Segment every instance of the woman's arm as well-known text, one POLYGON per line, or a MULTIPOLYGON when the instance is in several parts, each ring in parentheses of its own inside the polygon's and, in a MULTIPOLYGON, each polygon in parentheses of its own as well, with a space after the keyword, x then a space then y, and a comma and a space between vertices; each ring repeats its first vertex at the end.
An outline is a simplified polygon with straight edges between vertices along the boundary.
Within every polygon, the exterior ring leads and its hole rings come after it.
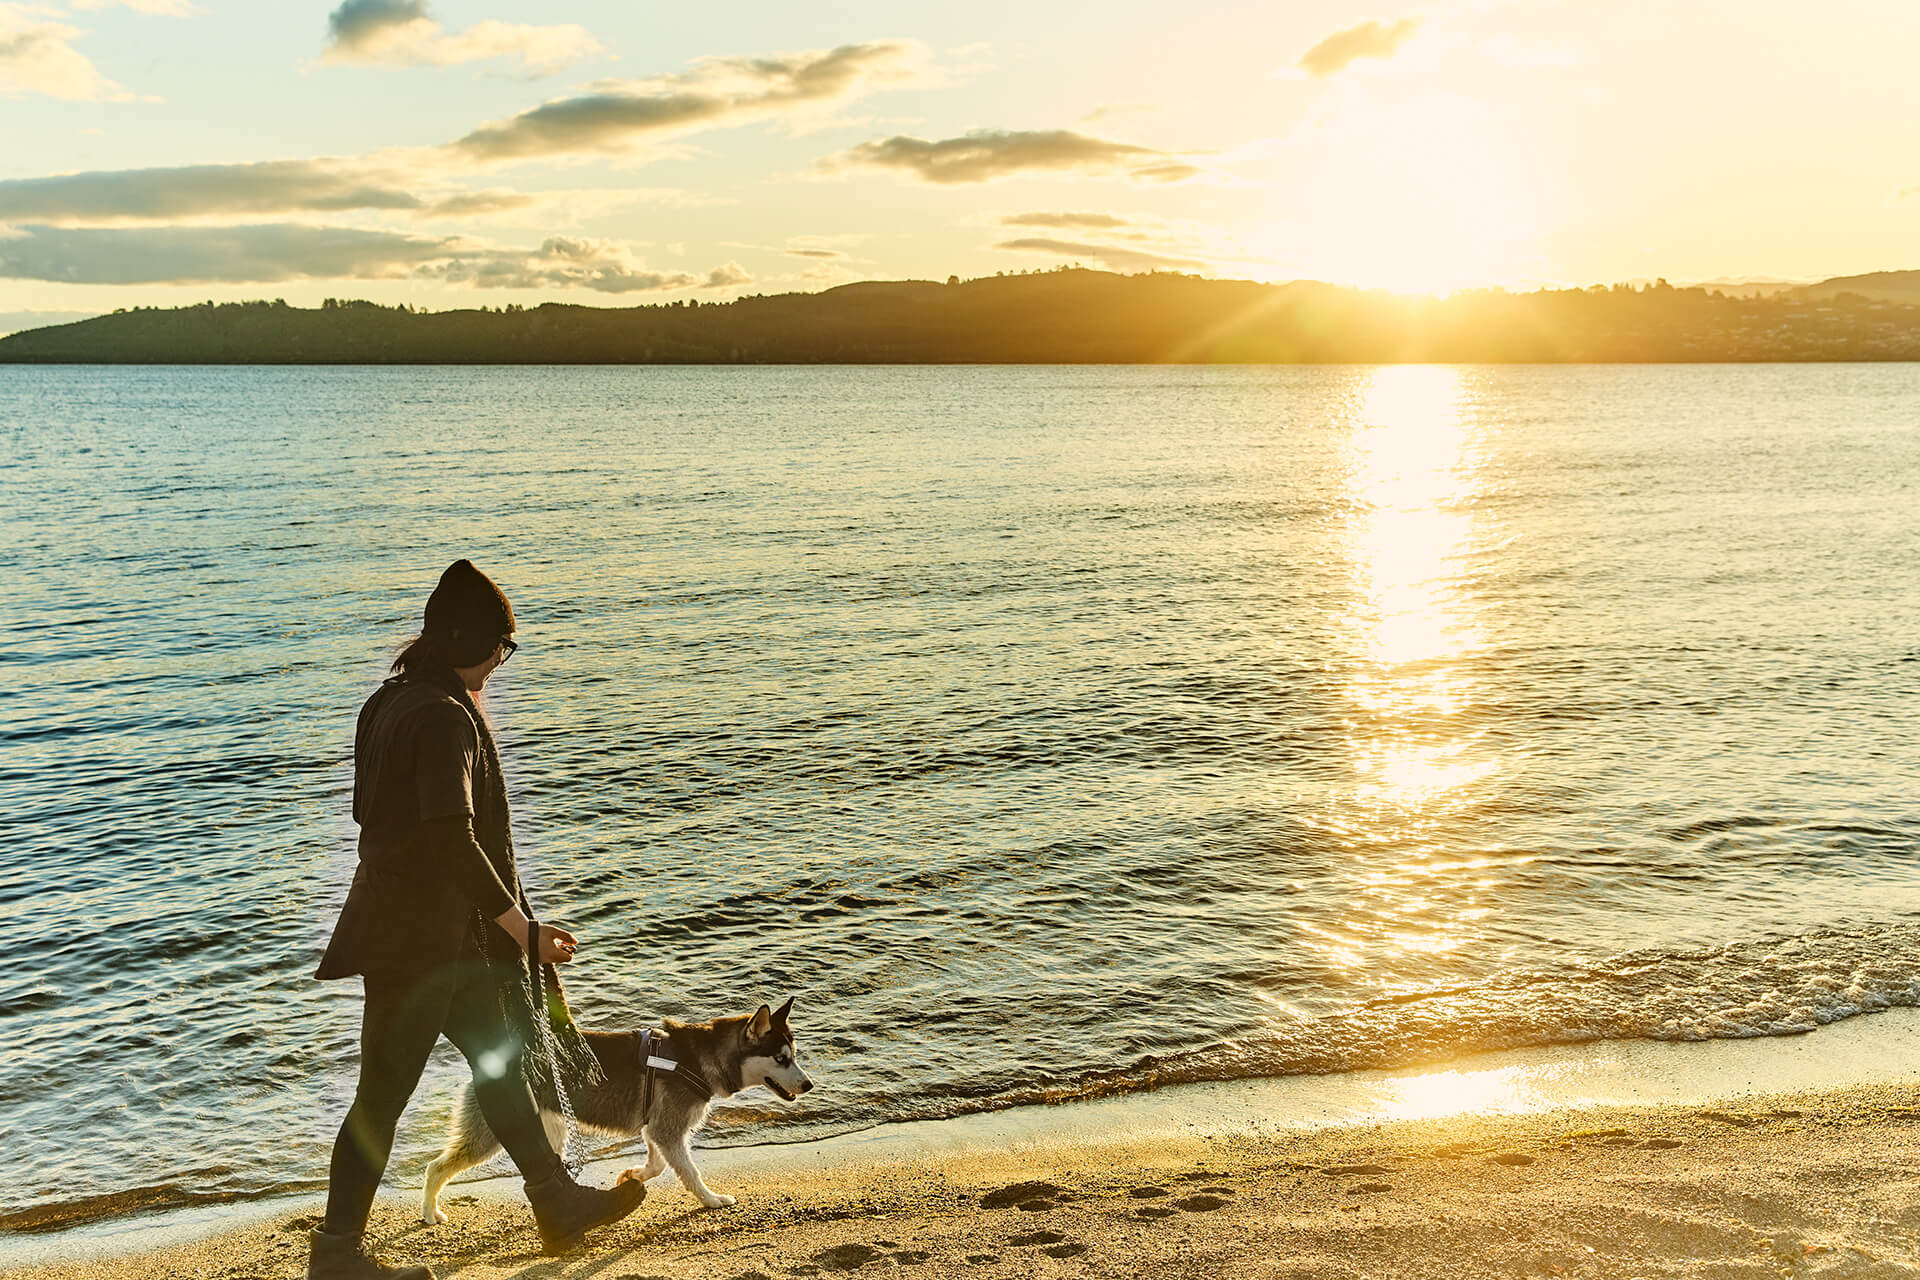
MULTIPOLYGON (((529 922, 474 837, 470 818, 462 814, 435 819, 423 824, 431 856, 464 895, 476 904, 483 914, 492 919, 525 949, 529 922)), ((578 941, 564 929, 544 924, 540 926, 540 960, 545 963, 564 963, 572 958, 578 941)))

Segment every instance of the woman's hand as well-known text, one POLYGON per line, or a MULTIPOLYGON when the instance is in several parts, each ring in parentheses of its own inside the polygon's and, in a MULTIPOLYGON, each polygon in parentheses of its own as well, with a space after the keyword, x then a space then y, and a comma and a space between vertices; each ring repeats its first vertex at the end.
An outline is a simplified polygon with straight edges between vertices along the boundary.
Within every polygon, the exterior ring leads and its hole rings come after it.
MULTIPOLYGON (((552 925, 540 924, 538 928, 539 960, 543 963, 558 964, 568 962, 573 958, 578 946, 577 939, 566 930, 552 925)), ((528 944, 530 920, 516 906, 494 918, 495 922, 526 951, 528 944)))
POLYGON ((574 936, 564 929, 551 925, 541 924, 539 930, 540 960, 544 963, 558 964, 570 961, 574 956, 578 944, 574 936))

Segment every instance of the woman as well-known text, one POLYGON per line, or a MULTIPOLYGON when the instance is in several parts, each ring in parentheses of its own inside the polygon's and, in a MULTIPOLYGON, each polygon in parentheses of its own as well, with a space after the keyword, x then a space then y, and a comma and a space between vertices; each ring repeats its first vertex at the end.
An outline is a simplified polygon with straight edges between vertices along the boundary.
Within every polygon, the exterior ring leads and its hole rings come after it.
POLYGON ((576 1085, 590 1080, 598 1068, 559 999, 550 1018, 540 991, 559 993, 553 966, 572 959, 578 943, 564 928, 535 922, 517 876, 498 752, 475 696, 516 649, 514 610, 496 585, 464 558, 448 567, 426 603, 423 628, 360 712, 355 742, 354 816, 360 827, 359 864, 317 978, 363 977, 365 991, 359 1084, 333 1149, 325 1224, 311 1236, 310 1280, 432 1280, 428 1268, 390 1268, 364 1250, 364 1232, 397 1123, 440 1036, 445 1035, 469 1061, 483 1115, 519 1169, 546 1251, 563 1253, 592 1228, 626 1217, 645 1197, 638 1181, 601 1191, 577 1186, 546 1139, 535 1090, 554 1104, 555 1073, 576 1085))

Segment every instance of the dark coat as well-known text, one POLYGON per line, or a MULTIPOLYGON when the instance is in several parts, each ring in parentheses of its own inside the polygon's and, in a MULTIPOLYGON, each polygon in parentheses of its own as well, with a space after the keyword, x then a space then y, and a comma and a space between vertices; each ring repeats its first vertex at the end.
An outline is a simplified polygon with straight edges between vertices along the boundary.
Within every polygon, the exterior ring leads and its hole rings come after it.
POLYGON ((362 708, 356 730, 354 816, 360 825, 359 864, 316 976, 322 980, 375 972, 423 975, 463 960, 479 961, 483 944, 491 955, 519 956, 517 945, 479 911, 435 855, 423 823, 465 812, 472 816, 474 836, 512 897, 532 916, 514 866, 506 795, 497 752, 484 718, 456 676, 449 672, 398 676, 383 683, 362 708))

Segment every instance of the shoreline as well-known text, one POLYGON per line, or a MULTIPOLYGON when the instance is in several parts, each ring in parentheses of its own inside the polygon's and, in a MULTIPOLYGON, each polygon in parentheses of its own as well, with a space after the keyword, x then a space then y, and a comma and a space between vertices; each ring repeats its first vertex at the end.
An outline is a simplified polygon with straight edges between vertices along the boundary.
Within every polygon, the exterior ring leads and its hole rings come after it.
MULTIPOLYGON (((636 1265, 661 1242, 778 1231, 785 1244, 766 1244, 796 1266, 827 1266, 789 1253, 844 1220, 873 1217, 912 1222, 929 1240, 956 1231, 969 1238, 1002 1214, 977 1207, 981 1195, 1017 1181, 1049 1181, 1067 1191, 1033 1220, 1064 1213, 1087 1237, 1154 1220, 1111 1211, 1152 1181, 1203 1175, 1236 1183, 1205 1221, 1238 1222, 1276 1178, 1297 1177, 1299 1167, 1417 1164, 1430 1180, 1447 1146, 1509 1147, 1536 1160, 1580 1132, 1629 1138, 1656 1163, 1689 1162, 1701 1186, 1738 1177, 1734 1154, 1768 1134, 1803 1150, 1801 1163, 1815 1168, 1836 1154, 1835 1133, 1864 1134, 1907 1173, 1920 1202, 1920 1009, 1859 1016, 1802 1036, 1677 1043, 1628 1041, 1480 1054, 1442 1068, 1180 1086, 1145 1094, 878 1127, 821 1141, 702 1150, 699 1164, 715 1187, 741 1197, 737 1208, 703 1213, 670 1175, 652 1185, 647 1206, 573 1258, 598 1258, 637 1249, 636 1265), (948 1188, 945 1201, 925 1202, 903 1186, 948 1188)), ((34 1277, 147 1275, 162 1267, 193 1275, 297 1275, 305 1259, 301 1223, 317 1211, 319 1196, 303 1194, 95 1222, 54 1233, 0 1233, 0 1271, 34 1277)), ((514 1274, 530 1260, 531 1223, 511 1175, 497 1174, 449 1186, 454 1223, 428 1231, 415 1220, 414 1187, 388 1179, 376 1212, 374 1236, 398 1259, 458 1262, 461 1275, 514 1274)), ((633 1157, 591 1163, 586 1179, 608 1184, 633 1157)), ((1116 1236, 1102 1247, 1079 1240, 1114 1263, 1116 1236)), ((1289 1220, 1270 1203, 1260 1221, 1289 1220)), ((672 1273, 735 1276, 737 1270, 672 1273)))

